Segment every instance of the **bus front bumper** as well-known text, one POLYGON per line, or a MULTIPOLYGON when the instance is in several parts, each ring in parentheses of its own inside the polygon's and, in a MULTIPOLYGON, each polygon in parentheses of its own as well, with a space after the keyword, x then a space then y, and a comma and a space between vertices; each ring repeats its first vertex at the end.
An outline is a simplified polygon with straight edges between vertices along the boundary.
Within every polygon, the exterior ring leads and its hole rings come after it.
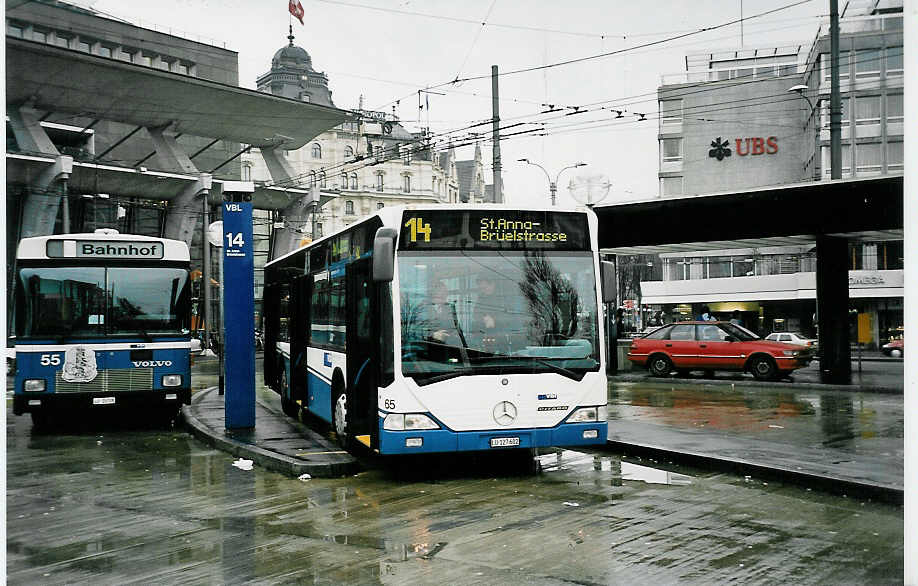
POLYGON ((16 393, 13 398, 13 413, 17 415, 34 412, 92 408, 97 409, 109 407, 138 408, 178 407, 182 404, 190 404, 191 390, 178 388, 167 390, 115 392, 105 393, 36 393, 32 394, 16 393))
POLYGON ((382 430, 382 420, 380 420, 380 441, 379 450, 381 454, 398 454, 501 450, 546 447, 569 447, 603 445, 607 442, 607 422, 591 423, 561 424, 553 428, 534 428, 459 432, 443 429, 436 430, 394 431, 382 430))

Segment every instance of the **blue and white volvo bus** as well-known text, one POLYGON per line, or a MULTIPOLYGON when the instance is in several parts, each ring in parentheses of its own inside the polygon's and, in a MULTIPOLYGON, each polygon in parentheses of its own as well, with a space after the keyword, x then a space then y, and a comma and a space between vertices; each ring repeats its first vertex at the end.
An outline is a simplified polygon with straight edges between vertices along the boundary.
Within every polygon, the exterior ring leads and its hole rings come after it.
POLYGON ((597 220, 592 211, 522 210, 499 205, 383 207, 373 216, 267 264, 265 271, 264 315, 265 331, 264 382, 280 394, 284 411, 295 418, 302 409, 330 423, 343 445, 361 444, 381 454, 428 453, 604 444, 607 436, 607 388, 599 261, 596 236, 597 220))
POLYGON ((115 406, 137 406, 169 417, 190 401, 190 329, 189 251, 185 242, 135 235, 119 234, 116 230, 103 229, 87 234, 69 234, 26 238, 20 241, 16 260, 14 326, 17 366, 12 410, 18 415, 30 412, 36 424, 44 423, 52 412, 82 407, 100 409, 115 406))

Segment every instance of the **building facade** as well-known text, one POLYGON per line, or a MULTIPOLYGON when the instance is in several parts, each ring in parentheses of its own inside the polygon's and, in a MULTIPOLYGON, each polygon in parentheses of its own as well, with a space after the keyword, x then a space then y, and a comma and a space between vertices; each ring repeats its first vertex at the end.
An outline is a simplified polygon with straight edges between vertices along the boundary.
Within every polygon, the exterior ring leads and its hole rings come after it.
MULTIPOLYGON (((688 56, 684 73, 664 76, 659 92, 659 194, 660 198, 737 190, 826 179, 831 177, 829 132, 830 52, 828 23, 821 25, 812 43, 769 49, 752 49, 688 56)), ((668 319, 690 319, 706 304, 718 317, 728 319, 738 310, 745 325, 764 335, 773 331, 800 331, 809 336, 817 335, 815 289, 816 251, 813 245, 663 253, 654 259, 646 280, 640 280, 641 309, 634 317, 635 327, 647 326, 648 317, 660 312, 668 319)), ((901 1, 849 2, 841 12, 839 74, 842 99, 842 179, 903 173, 903 46, 901 1)), ((849 241, 849 296, 853 327, 852 340, 867 340, 872 347, 903 336, 903 247, 900 233, 859 235, 849 241)))
MULTIPOLYGON (((360 116, 360 122, 347 122, 321 134, 300 149, 285 151, 283 156, 293 172, 289 185, 318 189, 327 202, 319 208, 313 221, 312 213, 284 217, 281 213, 271 225, 292 224, 305 240, 311 239, 314 221, 316 237, 334 232, 374 212, 381 207, 416 202, 431 203, 484 202, 484 172, 480 149, 476 147, 474 160, 458 161, 454 147, 438 150, 430 147, 426 131, 411 131, 404 126, 395 114, 364 109, 362 101, 355 110, 360 116)), ((291 32, 288 44, 277 51, 272 61, 271 69, 257 79, 258 91, 334 106, 326 75, 314 70, 311 56, 303 48, 296 46, 291 32)), ((242 177, 259 182, 277 181, 256 148, 243 158, 242 177)))

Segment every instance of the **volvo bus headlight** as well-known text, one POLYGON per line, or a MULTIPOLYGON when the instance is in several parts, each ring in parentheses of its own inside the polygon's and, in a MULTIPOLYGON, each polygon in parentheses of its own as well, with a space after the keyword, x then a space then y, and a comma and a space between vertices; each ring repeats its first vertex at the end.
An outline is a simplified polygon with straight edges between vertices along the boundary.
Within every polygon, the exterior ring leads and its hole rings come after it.
POLYGON ((567 420, 567 423, 579 423, 602 422, 607 420, 607 408, 604 404, 603 406, 583 407, 576 409, 567 420))
POLYGON ((169 374, 167 375, 163 375, 161 381, 163 387, 174 387, 181 386, 182 382, 182 375, 178 374, 169 374))
POLYGON ((46 389, 46 383, 45 379, 25 379, 23 386, 23 392, 44 392, 46 389))
POLYGON ((423 414, 404 414, 388 413, 384 420, 384 429, 392 431, 438 429, 440 427, 431 418, 423 414))

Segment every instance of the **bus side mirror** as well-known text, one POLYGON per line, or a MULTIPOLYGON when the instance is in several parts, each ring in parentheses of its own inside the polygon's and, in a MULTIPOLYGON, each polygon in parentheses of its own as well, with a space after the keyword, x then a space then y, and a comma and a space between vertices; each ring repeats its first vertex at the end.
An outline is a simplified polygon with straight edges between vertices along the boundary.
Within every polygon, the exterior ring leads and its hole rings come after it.
POLYGON ((603 303, 615 303, 616 298, 615 275, 615 264, 608 261, 601 261, 600 265, 601 273, 602 299, 603 303))
POLYGON ((372 274, 374 282, 391 282, 394 275, 394 249, 397 232, 391 228, 379 228, 374 238, 372 274))

